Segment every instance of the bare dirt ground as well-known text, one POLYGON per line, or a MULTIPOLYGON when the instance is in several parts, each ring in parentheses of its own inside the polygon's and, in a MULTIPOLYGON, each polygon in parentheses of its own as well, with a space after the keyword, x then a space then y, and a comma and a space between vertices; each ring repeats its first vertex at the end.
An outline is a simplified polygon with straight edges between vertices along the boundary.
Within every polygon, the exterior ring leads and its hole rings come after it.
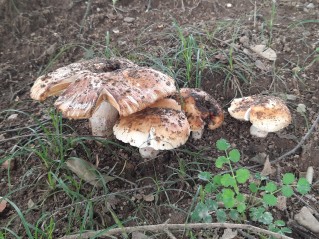
MULTIPOLYGON (((218 155, 214 146, 217 139, 225 138, 242 153, 243 166, 257 165, 250 159, 261 153, 266 153, 271 161, 295 147, 310 127, 319 111, 319 63, 318 59, 319 35, 319 1, 277 1, 274 24, 270 27, 269 21, 272 12, 271 1, 261 1, 254 5, 254 1, 246 0, 219 1, 215 0, 152 0, 150 6, 147 0, 119 0, 115 6, 108 0, 77 1, 65 0, 48 1, 44 0, 17 1, 13 0, 0 0, 0 154, 3 158, 33 136, 17 140, 17 136, 33 134, 27 130, 11 131, 22 127, 31 128, 38 123, 33 118, 48 119, 48 109, 52 104, 52 99, 40 104, 30 99, 29 92, 34 80, 43 73, 82 59, 110 53, 128 58, 137 63, 158 68, 148 55, 160 58, 177 44, 178 34, 173 23, 177 23, 185 36, 218 32, 209 40, 203 38, 206 47, 219 49, 229 53, 231 44, 237 44, 240 53, 245 49, 245 45, 264 44, 261 40, 272 38, 271 48, 278 54, 275 63, 254 55, 249 56, 253 74, 247 73, 250 78, 245 82, 225 83, 225 73, 221 71, 208 71, 203 73, 201 88, 215 97, 221 104, 225 112, 225 121, 222 127, 212 132, 206 131, 202 139, 197 141, 191 140, 180 150, 172 152, 163 152, 156 160, 142 161, 137 150, 113 139, 114 143, 104 143, 102 147, 89 140, 84 143, 90 151, 91 159, 80 145, 64 153, 68 156, 82 157, 94 164, 99 161, 98 168, 105 173, 109 172, 121 178, 108 183, 109 200, 102 199, 106 191, 91 188, 87 183, 79 189, 72 189, 85 196, 77 201, 70 195, 65 194, 61 188, 49 189, 47 181, 47 170, 38 156, 32 153, 15 156, 15 166, 9 171, 0 167, 0 196, 7 196, 20 209, 28 223, 36 226, 42 215, 51 215, 56 224, 53 233, 53 238, 80 231, 81 218, 86 213, 79 202, 89 197, 94 198, 91 227, 85 229, 102 229, 115 224, 114 218, 108 207, 123 221, 128 220, 124 225, 159 224, 170 219, 169 223, 184 223, 187 219, 187 213, 196 192, 196 178, 199 170, 209 170, 216 172, 211 163, 218 155), (293 123, 279 133, 272 133, 266 138, 259 139, 249 135, 250 124, 232 119, 226 111, 232 98, 258 93, 273 94, 285 98, 293 116, 293 123), (70 214, 79 215, 72 226, 67 226, 70 214), (302 104, 306 106, 305 112, 301 114, 296 108, 302 104), (157 195, 153 200, 144 200, 143 195, 157 195), (182 177, 178 169, 184 166, 187 176, 182 177), (16 112, 19 116, 11 121, 7 118, 16 112), (30 205, 30 200, 38 206, 34 210, 30 205), (158 186, 158 182, 167 182, 166 186, 158 186), (194 161, 200 162, 192 168, 194 161)), ((298 178, 310 166, 314 167, 314 182, 319 181, 319 135, 317 126, 312 135, 299 150, 274 166, 277 175, 292 171, 298 178)), ((319 212, 319 183, 314 186, 308 197, 288 199, 287 208, 283 211, 274 209, 273 214, 286 222, 291 221, 302 206, 308 205, 319 212)), ((10 204, 0 215, 0 227, 7 227, 25 239, 27 234, 14 207, 10 204)), ((79 135, 89 135, 87 121, 65 121, 79 135)), ((292 238, 319 238, 309 231, 293 228, 292 238)), ((209 60, 227 65, 229 61, 220 57, 217 53, 209 60)), ((198 233, 198 238, 212 238, 212 235, 198 233)), ((59 177, 63 177, 64 169, 54 171, 59 177)), ((177 77, 176 82, 183 87, 183 80, 177 77)), ((167 238, 164 234, 154 238, 167 238)), ((240 65, 241 61, 235 61, 234 65, 240 65)), ((221 230, 213 233, 221 235, 221 230)), ((276 181, 276 174, 271 177, 276 181)), ((74 175, 75 180, 81 181, 74 175)))

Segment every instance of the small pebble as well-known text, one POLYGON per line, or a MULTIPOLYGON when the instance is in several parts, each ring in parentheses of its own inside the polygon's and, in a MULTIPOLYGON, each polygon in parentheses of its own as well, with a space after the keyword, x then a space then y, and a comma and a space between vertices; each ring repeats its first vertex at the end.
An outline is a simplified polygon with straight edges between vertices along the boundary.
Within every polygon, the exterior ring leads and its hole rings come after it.
POLYGON ((311 231, 315 233, 319 233, 319 223, 317 219, 313 216, 311 212, 307 207, 303 207, 299 213, 295 215, 294 219, 301 225, 305 227, 311 231))
POLYGON ((310 9, 314 9, 315 7, 313 3, 310 3, 306 5, 306 8, 310 9))
POLYGON ((122 20, 125 22, 129 23, 133 23, 135 20, 135 18, 131 17, 126 17, 122 20))
POLYGON ((18 115, 19 114, 14 114, 10 115, 7 119, 8 120, 13 120, 17 119, 18 115))

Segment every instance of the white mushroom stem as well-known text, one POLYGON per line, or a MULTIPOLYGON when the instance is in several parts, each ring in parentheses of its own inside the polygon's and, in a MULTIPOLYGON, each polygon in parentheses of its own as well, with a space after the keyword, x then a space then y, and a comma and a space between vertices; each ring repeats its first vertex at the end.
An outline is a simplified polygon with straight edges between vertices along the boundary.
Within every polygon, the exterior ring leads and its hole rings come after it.
POLYGON ((268 135, 268 132, 266 131, 261 130, 252 125, 250 128, 250 134, 257 137, 264 138, 268 135))
POLYGON ((139 148, 139 151, 142 158, 153 159, 158 155, 159 151, 160 150, 155 150, 154 148, 150 147, 145 147, 143 148, 139 148))
POLYGON ((112 105, 105 101, 103 101, 98 108, 93 114, 91 118, 89 120, 92 133, 92 135, 97 136, 105 137, 109 137, 112 135, 113 131, 113 127, 115 123, 118 118, 118 112, 112 105))
POLYGON ((202 130, 192 131, 192 138, 195 140, 201 139, 204 132, 204 128, 200 129, 202 130))

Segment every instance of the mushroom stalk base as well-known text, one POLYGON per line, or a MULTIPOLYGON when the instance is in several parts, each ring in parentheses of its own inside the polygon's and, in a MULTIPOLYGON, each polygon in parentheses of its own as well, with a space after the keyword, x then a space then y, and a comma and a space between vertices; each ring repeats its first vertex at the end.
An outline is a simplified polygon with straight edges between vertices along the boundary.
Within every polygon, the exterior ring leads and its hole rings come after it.
POLYGON ((268 132, 267 131, 263 131, 259 129, 252 125, 250 128, 250 134, 257 137, 264 138, 268 135, 268 132))
POLYGON ((89 120, 90 125, 92 133, 92 135, 97 136, 105 137, 109 137, 112 135, 113 131, 113 127, 115 123, 118 118, 118 111, 112 105, 105 101, 103 101, 100 105, 98 109, 97 109, 89 120))
POLYGON ((155 150, 154 148, 150 147, 146 147, 142 148, 139 148, 139 152, 140 152, 142 158, 153 159, 158 155, 159 151, 160 150, 155 150))
POLYGON ((192 137, 194 140, 198 140, 202 138, 204 131, 204 127, 203 129, 195 131, 192 131, 192 137))

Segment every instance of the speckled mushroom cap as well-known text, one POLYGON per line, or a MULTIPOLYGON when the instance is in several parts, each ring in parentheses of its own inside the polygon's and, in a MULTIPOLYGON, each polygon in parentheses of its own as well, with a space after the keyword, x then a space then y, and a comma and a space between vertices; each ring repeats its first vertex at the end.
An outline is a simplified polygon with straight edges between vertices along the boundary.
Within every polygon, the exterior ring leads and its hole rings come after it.
POLYGON ((235 99, 232 101, 231 105, 228 109, 231 116, 237 119, 250 121, 254 127, 260 130, 267 132, 275 132, 287 126, 291 123, 291 114, 288 108, 282 99, 272 96, 256 95, 235 99))
POLYGON ((78 73, 76 81, 70 84, 68 88, 62 93, 56 101, 55 105, 63 114, 66 118, 81 119, 91 117, 95 110, 103 100, 107 100, 112 105, 116 108, 121 116, 126 116, 146 108, 157 100, 165 97, 175 92, 174 80, 160 72, 159 72, 150 68, 137 67, 139 68, 129 68, 118 71, 103 73, 91 73, 86 71, 78 73))
POLYGON ((85 119, 90 118, 103 100, 103 96, 101 93, 103 90, 103 83, 98 74, 85 71, 78 73, 77 80, 70 84, 68 88, 59 96, 55 103, 57 109, 62 112, 63 116, 70 119, 85 119))
POLYGON ((290 124, 292 120, 291 114, 289 110, 284 101, 279 98, 270 96, 262 97, 258 98, 258 103, 251 107, 250 114, 250 121, 254 127, 260 130, 267 132, 275 132, 280 130, 284 128, 290 124))
POLYGON ((189 88, 181 88, 179 93, 173 96, 181 105, 183 110, 186 114, 192 131, 202 130, 207 123, 209 129, 213 130, 221 126, 224 119, 224 115, 223 111, 221 107, 214 98, 204 91, 199 89, 189 88))
POLYGON ((121 117, 120 119, 113 128, 114 134, 118 139, 133 146, 141 148, 150 147, 156 150, 167 150, 179 147, 187 141, 190 133, 190 128, 186 117, 183 112, 177 110, 165 108, 148 108, 125 117, 121 117))
POLYGON ((93 59, 81 61, 76 63, 73 63, 64 67, 59 68, 52 72, 41 76, 37 78, 32 87, 30 96, 33 99, 41 101, 45 100, 47 97, 60 94, 64 90, 73 82, 79 78, 78 73, 84 71, 97 73, 113 71, 118 69, 122 69, 130 67, 136 67, 138 66, 128 60, 121 58, 113 58, 109 59, 101 58, 93 58, 93 59))
POLYGON ((118 110, 121 116, 126 116, 141 110, 152 104, 158 100, 166 97, 176 92, 176 89, 174 79, 160 72, 150 68, 142 67, 138 67, 136 68, 128 68, 117 72, 113 72, 102 74, 100 74, 100 78, 105 81, 104 87, 107 100, 118 110))
POLYGON ((255 96, 250 96, 246 97, 233 99, 229 108, 228 109, 229 114, 234 118, 241 120, 249 121, 249 112, 251 108, 251 106, 255 105, 258 100, 259 99, 255 96))

